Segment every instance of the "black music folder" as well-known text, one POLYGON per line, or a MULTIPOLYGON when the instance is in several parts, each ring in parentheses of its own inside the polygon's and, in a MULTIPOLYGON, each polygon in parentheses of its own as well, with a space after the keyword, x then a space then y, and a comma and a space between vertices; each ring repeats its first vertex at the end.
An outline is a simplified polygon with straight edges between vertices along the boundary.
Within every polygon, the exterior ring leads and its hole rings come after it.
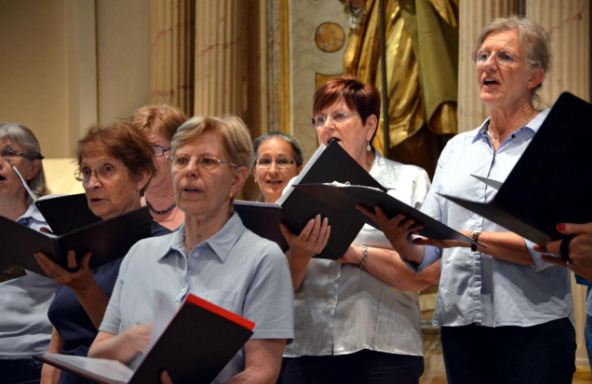
MULTIPOLYGON (((337 208, 359 204, 371 210, 377 206, 383 210, 386 216, 391 217, 401 214, 412 219, 424 227, 417 233, 425 237, 436 240, 459 240, 469 242, 473 242, 473 240, 407 204, 399 200, 380 189, 372 187, 334 183, 329 184, 302 184, 295 186, 296 189, 304 191, 327 205, 333 206, 337 208)), ((367 217, 365 217, 368 224, 378 228, 377 224, 367 217)))
POLYGON ((83 192, 79 194, 52 196, 46 196, 39 199, 35 202, 37 207, 47 222, 50 228, 54 234, 59 235, 64 234, 92 223, 102 220, 94 215, 88 207, 86 196, 83 192))
POLYGON ((167 371, 174 383, 210 383, 248 340, 252 335, 255 324, 240 316, 194 295, 189 294, 162 334, 158 338, 152 348, 148 351, 136 370, 114 360, 46 353, 35 358, 101 384, 160 384, 160 375, 163 370, 167 371))
POLYGON ((592 105, 568 92, 561 94, 536 134, 492 200, 486 203, 471 201, 448 195, 441 195, 454 202, 530 240, 542 245, 562 237, 555 229, 556 224, 563 222, 583 223, 592 221, 592 207, 590 196, 592 189, 592 178, 590 172, 592 161, 591 153, 592 133, 592 105))
MULTIPOLYGON (((341 257, 353 241, 365 223, 364 217, 358 212, 352 204, 338 207, 328 205, 297 188, 293 188, 285 192, 277 203, 258 203, 239 201, 235 201, 234 209, 238 213, 246 227, 261 236, 277 242, 285 251, 287 244, 279 229, 279 222, 284 223, 293 233, 298 234, 310 219, 319 214, 323 217, 328 217, 331 228, 331 233, 326 247, 321 254, 314 256, 320 258, 337 259, 341 257)), ((332 141, 326 146, 320 146, 311 157, 293 185, 315 183, 329 183, 334 181, 369 186, 385 190, 375 179, 341 148, 337 141, 332 141)))
POLYGON ((92 269, 120 257, 123 257, 134 243, 143 238, 149 237, 152 219, 146 206, 120 216, 103 221, 96 222, 61 235, 56 235, 37 231, 4 217, 0 217, 0 240, 2 247, 0 262, 0 270, 16 265, 39 274, 45 275, 33 256, 35 252, 42 251, 62 267, 67 268, 67 250, 75 250, 78 259, 82 258, 85 252, 92 251, 90 263, 92 269))

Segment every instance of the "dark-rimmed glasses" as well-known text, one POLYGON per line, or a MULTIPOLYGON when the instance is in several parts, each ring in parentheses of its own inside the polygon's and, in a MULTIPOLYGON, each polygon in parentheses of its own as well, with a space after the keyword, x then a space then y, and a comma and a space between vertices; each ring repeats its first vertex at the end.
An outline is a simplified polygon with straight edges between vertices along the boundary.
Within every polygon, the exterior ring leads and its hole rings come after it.
POLYGON ((166 148, 158 144, 153 144, 152 147, 153 145, 154 156, 157 157, 161 157, 171 150, 171 147, 166 148))
POLYGON ((28 153, 19 151, 14 148, 10 147, 5 147, 1 149, 0 150, 0 157, 7 159, 9 159, 17 157, 21 157, 26 158, 30 160, 42 160, 44 157, 39 153, 34 152, 28 153))

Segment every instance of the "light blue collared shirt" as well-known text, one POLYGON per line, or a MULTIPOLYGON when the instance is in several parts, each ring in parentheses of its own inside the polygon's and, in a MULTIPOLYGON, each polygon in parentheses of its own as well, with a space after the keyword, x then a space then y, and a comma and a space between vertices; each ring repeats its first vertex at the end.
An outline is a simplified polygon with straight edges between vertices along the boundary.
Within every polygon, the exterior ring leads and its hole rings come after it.
MULTIPOLYGON (((100 328, 101 331, 117 334, 133 325, 152 322, 155 317, 155 303, 162 295, 179 305, 189 292, 257 323, 251 339, 293 339, 293 290, 287 260, 277 244, 260 237, 245 228, 237 214, 233 214, 226 224, 215 235, 186 252, 184 244, 185 227, 168 235, 141 240, 133 246, 123 260, 117 281, 100 328)), ((244 368, 244 355, 241 349, 213 382, 224 382, 244 368)))
MULTIPOLYGON (((443 258, 437 305, 434 320, 435 325, 450 326, 460 326, 474 323, 489 327, 508 326, 532 326, 553 320, 572 316, 572 298, 568 270, 541 261, 539 255, 531 249, 527 241, 534 263, 531 267, 500 260, 484 254, 472 252, 469 248, 451 248, 442 250, 427 246, 423 265, 439 257, 443 258)), ((422 208, 425 213, 457 230, 486 231, 507 231, 506 229, 442 197, 438 193, 448 194, 475 201, 489 202, 497 191, 471 176, 473 174, 500 181, 504 181, 541 125, 548 113, 547 109, 509 136, 495 152, 487 133, 489 118, 477 129, 457 135, 447 144, 440 157, 432 186, 422 208)))
MULTIPOLYGON (((48 347, 51 333, 51 325, 47 317, 47 311, 56 291, 58 286, 53 280, 27 270, 25 276, 0 283, 0 307, 2 311, 0 318, 0 359, 25 359, 37 354, 46 352, 48 347)), ((47 227, 45 220, 34 204, 31 204, 23 215, 15 221, 32 229, 38 230, 42 227, 47 227)))

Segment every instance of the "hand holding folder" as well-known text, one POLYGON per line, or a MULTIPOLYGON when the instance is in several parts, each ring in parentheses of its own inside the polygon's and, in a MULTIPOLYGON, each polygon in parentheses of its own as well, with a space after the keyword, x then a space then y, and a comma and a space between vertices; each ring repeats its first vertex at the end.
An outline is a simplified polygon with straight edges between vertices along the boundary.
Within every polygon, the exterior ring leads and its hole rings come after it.
POLYGON ((284 251, 289 247, 278 226, 281 221, 292 233, 299 235, 309 220, 319 215, 323 218, 327 218, 331 229, 327 245, 321 253, 315 256, 319 258, 338 259, 343 255, 355 238, 364 224, 364 219, 352 204, 345 206, 328 205, 313 196, 300 190, 296 186, 303 184, 315 183, 346 182, 378 188, 384 188, 344 150, 336 141, 332 141, 327 146, 321 145, 311 157, 300 174, 293 183, 294 188, 289 186, 280 199, 275 203, 270 203, 235 201, 234 208, 247 228, 261 236, 277 242, 284 251))
POLYGON ((48 353, 35 357, 44 362, 102 384, 153 384, 160 383, 161 372, 166 371, 174 382, 187 383, 210 383, 252 335, 255 324, 244 318, 225 309, 191 294, 189 294, 181 306, 168 323, 161 335, 155 337, 155 343, 145 354, 138 367, 134 370, 115 360, 92 358, 48 353))
POLYGON ((565 236, 556 231, 556 225, 561 222, 583 223, 592 221, 592 205, 590 201, 590 192, 592 188, 592 179, 589 175, 590 166, 592 162, 590 156, 590 142, 592 142, 592 130, 589 125, 592 120, 592 105, 566 91, 558 99, 526 149, 504 182, 495 184, 484 178, 479 178, 487 184, 499 190, 492 200, 484 203, 447 195, 442 196, 465 208, 474 212, 538 244, 544 245, 551 241, 565 236))
POLYGON ((40 232, 24 226, 7 218, 0 217, 0 241, 3 245, 0 261, 0 270, 16 265, 37 273, 45 275, 44 271, 38 264, 33 255, 40 251, 49 256, 52 260, 63 268, 68 269, 67 251, 73 250, 80 259, 88 251, 93 252, 89 267, 92 269, 120 257, 124 256, 128 249, 137 241, 150 235, 151 218, 148 209, 145 207, 108 220, 96 222, 61 235, 40 232))
POLYGON ((343 150, 337 142, 333 140, 326 148, 322 146, 317 150, 293 184, 292 189, 287 191, 277 203, 270 203, 235 201, 234 208, 240 216, 245 226, 261 236, 277 242, 284 251, 289 246, 278 228, 280 222, 286 225, 293 233, 298 234, 310 219, 318 214, 329 219, 331 233, 325 250, 315 257, 335 259, 340 258, 350 245, 366 222, 376 227, 376 223, 369 219, 356 209, 356 205, 360 204, 372 209, 379 205, 390 218, 400 213, 408 216, 423 226, 419 234, 438 240, 453 239, 472 242, 472 240, 410 206, 389 195, 384 187, 343 150))

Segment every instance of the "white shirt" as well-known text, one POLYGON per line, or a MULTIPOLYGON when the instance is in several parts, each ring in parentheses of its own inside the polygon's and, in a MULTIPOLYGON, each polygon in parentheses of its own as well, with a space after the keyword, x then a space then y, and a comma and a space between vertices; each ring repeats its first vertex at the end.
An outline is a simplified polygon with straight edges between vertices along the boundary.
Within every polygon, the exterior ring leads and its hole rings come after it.
MULTIPOLYGON (((289 357, 335 355, 351 354, 365 349, 387 353, 422 356, 422 342, 420 330, 420 313, 417 293, 400 291, 386 284, 354 265, 342 265, 335 261, 323 259, 312 259, 307 268, 305 280, 295 295, 295 319, 294 340, 286 349, 284 356, 289 357)), ((388 193, 400 200, 413 206, 419 208, 429 188, 429 178, 426 172, 418 167, 394 162, 384 158, 377 154, 376 158, 369 173, 388 189, 388 193)), ((393 248, 383 233, 366 224, 355 239, 353 244, 365 244, 372 247, 393 248)))

